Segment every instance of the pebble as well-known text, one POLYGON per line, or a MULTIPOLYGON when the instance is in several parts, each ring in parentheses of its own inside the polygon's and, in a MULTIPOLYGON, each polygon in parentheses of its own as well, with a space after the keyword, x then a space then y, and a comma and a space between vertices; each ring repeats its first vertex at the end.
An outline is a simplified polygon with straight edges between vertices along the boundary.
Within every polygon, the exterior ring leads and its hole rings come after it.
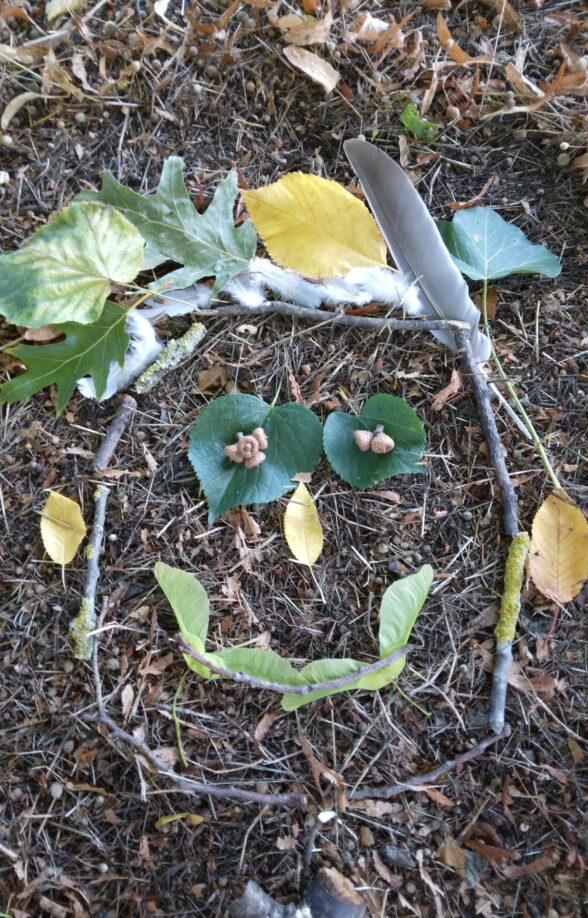
POLYGON ((60 782, 56 781, 51 783, 49 787, 49 792, 51 797, 55 800, 61 799, 64 790, 63 786, 60 782))
POLYGON ((77 112, 74 117, 75 117, 75 121, 79 124, 83 124, 87 121, 86 116, 84 112, 77 112))
POLYGON ((67 754, 68 754, 72 753, 75 747, 75 742, 72 740, 68 740, 64 743, 63 747, 63 751, 67 754))

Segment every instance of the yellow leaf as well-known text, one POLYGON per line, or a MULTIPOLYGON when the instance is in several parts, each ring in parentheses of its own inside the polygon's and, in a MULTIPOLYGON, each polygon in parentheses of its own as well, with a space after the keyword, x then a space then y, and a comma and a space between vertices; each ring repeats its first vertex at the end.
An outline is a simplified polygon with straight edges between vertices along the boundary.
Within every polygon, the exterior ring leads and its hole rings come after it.
POLYGON ((87 0, 49 0, 46 7, 46 14, 47 20, 50 24, 55 19, 59 17, 78 10, 86 5, 87 0))
POLYGON ((41 534, 44 546, 51 560, 63 566, 67 564, 74 558, 79 546, 86 534, 86 527, 78 504, 66 497, 56 492, 51 492, 42 512, 41 525, 41 534))
POLYGON ((567 602, 577 595, 588 576, 588 523, 579 508, 560 490, 549 495, 538 511, 533 522, 531 547, 529 555, 529 572, 538 590, 544 595, 561 603, 567 602))
POLYGON ((188 812, 183 812, 179 813, 171 814, 161 817, 155 824, 155 828, 159 829, 168 824, 181 819, 186 819, 188 826, 195 827, 204 822, 204 817, 197 814, 192 814, 188 812))
POLYGON ((285 512, 284 521, 284 532, 287 543, 295 558, 305 564, 312 566, 320 555, 323 547, 323 531, 315 504, 304 483, 300 482, 289 502, 285 512))
POLYGON ((295 67, 315 82, 322 86, 327 94, 333 91, 339 80, 339 75, 329 62, 320 57, 313 52, 308 51, 303 48, 292 46, 288 46, 283 49, 284 57, 295 67))
POLYGON ((261 189, 244 192, 245 201, 255 227, 273 260, 283 267, 292 269, 301 274, 322 278, 340 276, 357 267, 381 266, 386 264, 386 245, 378 227, 365 205, 336 182, 312 175, 292 173, 261 189))

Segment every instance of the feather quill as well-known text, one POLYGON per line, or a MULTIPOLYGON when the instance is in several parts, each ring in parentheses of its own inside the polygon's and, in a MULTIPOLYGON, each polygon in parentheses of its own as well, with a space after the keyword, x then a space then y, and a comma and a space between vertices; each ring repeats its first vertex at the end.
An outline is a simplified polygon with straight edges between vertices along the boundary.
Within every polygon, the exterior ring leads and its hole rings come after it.
MULTIPOLYGON (((396 264, 408 282, 415 284, 418 304, 415 312, 424 316, 464 321, 471 325, 472 352, 479 363, 487 361, 490 355, 490 341, 478 328, 480 313, 470 298, 467 285, 449 253, 427 208, 404 170, 386 154, 368 142, 353 138, 344 144, 345 152, 359 180, 374 215, 396 264)), ((433 335, 452 349, 457 349, 452 332, 435 331, 433 335)))

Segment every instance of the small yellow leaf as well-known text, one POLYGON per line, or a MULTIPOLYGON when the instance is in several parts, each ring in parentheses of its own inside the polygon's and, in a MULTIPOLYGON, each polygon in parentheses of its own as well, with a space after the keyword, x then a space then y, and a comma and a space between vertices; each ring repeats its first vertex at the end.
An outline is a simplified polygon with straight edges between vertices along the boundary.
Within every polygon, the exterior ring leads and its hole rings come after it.
POLYGON ((338 72, 334 69, 330 63, 313 52, 308 51, 304 48, 292 46, 288 46, 283 49, 284 57, 295 67, 315 82, 322 86, 326 93, 328 94, 334 90, 340 78, 338 72))
POLYGON ((66 497, 56 492, 51 492, 42 512, 41 525, 41 534, 44 546, 51 560, 63 566, 67 564, 74 558, 79 546, 86 534, 86 527, 78 504, 66 497))
POLYGON ((192 814, 188 812, 182 812, 180 813, 171 814, 161 817, 155 824, 155 828, 159 830, 164 826, 175 821, 186 819, 187 825, 194 828, 204 822, 204 817, 197 814, 192 814))
POLYGON ((528 558, 529 572, 538 590, 544 595, 561 603, 567 602, 577 595, 588 576, 588 523, 579 508, 571 502, 564 491, 554 491, 544 502, 538 511, 533 522, 531 547, 528 558))
POLYGON ((300 173, 292 173, 261 189, 244 192, 245 201, 256 230, 263 241, 272 259, 283 267, 292 269, 304 275, 322 278, 344 275, 353 268, 386 265, 386 245, 378 227, 366 206, 335 181, 300 173))
POLYGON ((284 521, 284 532, 287 543, 295 558, 305 564, 312 566, 318 558, 323 548, 323 531, 315 504, 304 483, 300 482, 289 502, 285 512, 284 521))

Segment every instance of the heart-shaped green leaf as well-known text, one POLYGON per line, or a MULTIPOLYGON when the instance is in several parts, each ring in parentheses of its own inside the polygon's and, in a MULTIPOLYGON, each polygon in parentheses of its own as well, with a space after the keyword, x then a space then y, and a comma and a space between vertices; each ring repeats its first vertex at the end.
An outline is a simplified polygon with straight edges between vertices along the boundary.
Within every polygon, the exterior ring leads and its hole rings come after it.
POLYGON ((209 518, 211 522, 231 507, 255 503, 268 503, 296 486, 291 480, 296 473, 312 471, 320 457, 322 449, 322 430, 320 422, 312 412, 295 402, 272 407, 253 395, 230 395, 217 398, 201 411, 190 436, 189 456, 209 503, 209 518), (224 447, 236 443, 238 434, 251 434, 258 426, 264 429, 268 442, 264 451, 266 458, 259 466, 250 469, 229 459, 224 452, 224 447))
POLYGON ((111 282, 130 283, 143 268, 143 239, 133 225, 115 209, 94 203, 78 203, 66 208, 51 222, 37 231, 22 248, 14 252, 0 256, 0 312, 9 322, 31 328, 68 322, 91 324, 99 318, 111 289, 111 282))
POLYGON ((329 415, 324 428, 324 450, 331 464, 339 476, 356 488, 365 488, 389 477, 406 473, 417 473, 423 471, 418 463, 425 446, 425 434, 417 415, 403 399, 387 394, 378 394, 367 400, 359 416, 337 411, 329 415), (358 430, 375 431, 378 425, 383 426, 383 431, 395 441, 395 447, 390 453, 378 454, 371 451, 363 452, 355 444, 353 434, 358 430))
POLYGON ((490 207, 474 207, 458 211, 451 222, 439 222, 438 227, 443 239, 457 266, 465 275, 474 280, 489 280, 503 278, 512 274, 543 274, 553 278, 561 273, 561 265, 557 257, 543 246, 530 243, 522 230, 506 221, 490 207))

